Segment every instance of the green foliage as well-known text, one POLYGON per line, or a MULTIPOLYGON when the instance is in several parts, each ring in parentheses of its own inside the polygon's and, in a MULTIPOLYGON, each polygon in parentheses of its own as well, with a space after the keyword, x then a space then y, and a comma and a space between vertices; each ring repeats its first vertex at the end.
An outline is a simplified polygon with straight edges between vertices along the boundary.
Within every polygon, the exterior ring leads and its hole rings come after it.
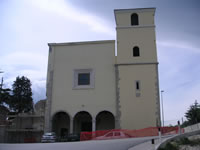
POLYGON ((179 149, 178 145, 173 144, 171 143, 167 143, 164 148, 160 148, 157 150, 179 150, 179 149))
POLYGON ((160 150, 179 150, 180 146, 183 145, 188 145, 193 146, 200 145, 200 139, 196 139, 190 140, 186 137, 181 138, 176 140, 174 140, 166 144, 165 147, 157 149, 160 150))
POLYGON ((196 100, 194 104, 190 106, 189 110, 185 113, 185 117, 186 117, 188 121, 188 125, 190 125, 195 124, 200 122, 200 106, 197 102, 196 100))
POLYGON ((176 142, 180 145, 188 145, 193 146, 200 145, 200 139, 196 139, 190 140, 186 137, 182 138, 176 142))
POLYGON ((31 84, 30 80, 26 77, 22 76, 23 77, 17 77, 12 86, 13 90, 12 91, 12 95, 11 99, 9 103, 9 107, 14 111, 18 113, 24 112, 28 112, 33 111, 33 104, 32 93, 31 84))
POLYGON ((178 146, 170 143, 167 143, 166 147, 164 148, 167 150, 178 150, 179 149, 178 146))
POLYGON ((192 142, 186 137, 185 137, 183 138, 182 138, 177 141, 179 145, 188 145, 192 142))
POLYGON ((187 121, 184 121, 181 126, 181 128, 184 128, 190 125, 191 124, 187 121))
POLYGON ((3 89, 5 88, 1 87, 0 92, 0 103, 1 107, 3 104, 7 104, 8 105, 10 101, 11 95, 10 96, 11 89, 7 88, 3 89))
POLYGON ((9 112, 8 108, 2 105, 0 105, 0 121, 5 121, 7 117, 7 115, 9 112))

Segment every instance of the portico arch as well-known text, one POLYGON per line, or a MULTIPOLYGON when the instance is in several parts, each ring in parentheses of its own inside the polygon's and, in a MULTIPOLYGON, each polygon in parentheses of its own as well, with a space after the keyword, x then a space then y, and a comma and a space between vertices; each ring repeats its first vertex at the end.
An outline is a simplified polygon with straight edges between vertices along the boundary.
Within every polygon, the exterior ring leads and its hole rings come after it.
POLYGON ((92 117, 89 113, 85 111, 80 111, 82 112, 79 112, 75 115, 74 120, 74 133, 79 133, 83 131, 92 131, 92 117))
POLYGON ((115 118, 113 114, 111 112, 107 111, 101 111, 96 117, 96 130, 106 130, 115 129, 115 118))
POLYGON ((52 131, 55 132, 57 136, 62 137, 68 135, 70 130, 70 117, 66 112, 62 111, 59 112, 55 113, 57 114, 54 114, 52 122, 52 131))

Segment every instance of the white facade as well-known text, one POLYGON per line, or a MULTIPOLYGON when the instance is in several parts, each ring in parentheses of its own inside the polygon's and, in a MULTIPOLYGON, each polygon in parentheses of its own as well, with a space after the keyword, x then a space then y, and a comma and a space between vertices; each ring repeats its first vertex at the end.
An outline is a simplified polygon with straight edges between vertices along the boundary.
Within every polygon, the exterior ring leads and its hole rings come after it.
POLYGON ((157 60, 155 37, 154 14, 155 8, 146 8, 144 9, 137 9, 115 10, 115 14, 117 35, 117 40, 66 43, 49 43, 49 56, 47 78, 47 100, 45 120, 45 130, 48 131, 52 130, 61 136, 68 133, 78 133, 82 131, 90 131, 110 129, 114 128, 131 129, 136 129, 160 125, 160 119, 159 96, 157 60), (115 41, 117 45, 117 56, 115 56, 115 41))

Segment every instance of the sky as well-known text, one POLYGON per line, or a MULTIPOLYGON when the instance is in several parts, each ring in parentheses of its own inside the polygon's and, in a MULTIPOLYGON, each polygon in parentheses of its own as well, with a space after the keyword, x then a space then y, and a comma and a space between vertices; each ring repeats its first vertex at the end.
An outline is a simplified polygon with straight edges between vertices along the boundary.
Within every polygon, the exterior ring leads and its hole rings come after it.
POLYGON ((189 107, 196 99, 200 104, 200 80, 199 76, 200 68, 200 21, 199 17, 200 13, 200 0, 0 0, 0 71, 3 71, 0 76, 4 78, 4 87, 11 87, 16 77, 24 75, 30 79, 32 83, 33 96, 34 102, 46 98, 46 81, 48 57, 48 47, 47 43, 72 42, 83 41, 108 40, 116 39, 116 35, 114 15, 113 9, 139 8, 156 7, 155 23, 156 25, 156 39, 159 67, 159 76, 160 90, 164 90, 163 95, 164 112, 165 124, 173 124, 182 118, 189 107))

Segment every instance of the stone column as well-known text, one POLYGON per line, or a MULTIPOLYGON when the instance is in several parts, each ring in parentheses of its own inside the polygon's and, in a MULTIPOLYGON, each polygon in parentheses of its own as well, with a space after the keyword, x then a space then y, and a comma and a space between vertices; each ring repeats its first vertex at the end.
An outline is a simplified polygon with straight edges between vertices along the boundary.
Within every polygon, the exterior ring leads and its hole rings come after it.
POLYGON ((115 129, 121 129, 120 125, 120 121, 119 118, 115 118, 115 129))
POLYGON ((70 121, 70 133, 73 133, 73 124, 74 118, 71 118, 70 121))
POLYGON ((92 131, 96 131, 96 118, 93 118, 92 121, 92 131))

